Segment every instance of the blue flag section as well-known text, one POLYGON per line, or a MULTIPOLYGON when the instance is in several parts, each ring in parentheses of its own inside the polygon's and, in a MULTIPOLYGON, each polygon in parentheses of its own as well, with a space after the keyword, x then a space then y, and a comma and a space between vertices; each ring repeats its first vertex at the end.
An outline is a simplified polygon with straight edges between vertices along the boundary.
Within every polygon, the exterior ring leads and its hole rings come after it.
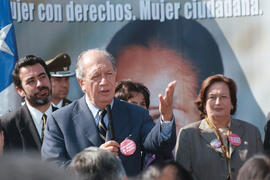
POLYGON ((14 28, 12 21, 10 8, 10 4, 9 0, 1 0, 0 3, 1 10, 0 13, 0 92, 1 92, 11 84, 12 82, 11 74, 17 59, 17 53, 15 37, 14 28))
POLYGON ((12 20, 11 12, 10 7, 10 1, 8 0, 1 0, 0 3, 0 98, 2 103, 0 105, 0 114, 3 114, 15 108, 15 107, 18 103, 18 96, 13 85, 12 87, 12 72, 17 59, 18 59, 15 36, 14 27, 12 20))

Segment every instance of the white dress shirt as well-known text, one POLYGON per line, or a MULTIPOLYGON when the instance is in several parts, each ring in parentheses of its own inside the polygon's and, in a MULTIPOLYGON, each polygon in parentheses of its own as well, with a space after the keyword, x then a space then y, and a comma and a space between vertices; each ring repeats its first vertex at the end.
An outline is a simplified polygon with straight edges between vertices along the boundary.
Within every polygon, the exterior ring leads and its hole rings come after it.
POLYGON ((52 102, 51 102, 53 106, 58 108, 58 109, 62 107, 63 103, 63 98, 57 105, 52 102))
MULTIPOLYGON (((171 121, 161 121, 161 117, 160 119, 161 123, 161 135, 164 141, 165 140, 169 139, 169 138, 171 134, 173 122, 175 118, 173 116, 171 121)), ((100 109, 93 105, 89 100, 87 95, 86 93, 85 97, 87 105, 92 113, 92 114, 95 119, 96 126, 97 124, 98 126, 98 119, 99 121, 98 112, 100 109)), ((107 114, 109 113, 106 113, 104 117, 104 122, 108 130, 108 118, 107 114)), ((113 99, 110 105, 111 105, 111 109, 112 109, 114 101, 114 99, 113 99)))
MULTIPOLYGON (((36 128, 41 139, 42 128, 43 122, 42 118, 43 114, 43 113, 37 109, 31 106, 30 104, 26 103, 27 106, 29 110, 31 115, 36 128)), ((52 105, 50 105, 48 109, 45 112, 45 113, 47 116, 48 117, 52 112, 52 105)))
MULTIPOLYGON (((86 102, 88 107, 92 113, 93 116, 95 120, 96 125, 98 125, 99 118, 98 111, 100 110, 102 110, 92 104, 88 99, 87 95, 85 96, 86 98, 86 102)), ((104 122, 108 130, 108 113, 106 113, 103 119, 104 119, 104 122)), ((114 101, 115 100, 113 100, 110 105, 111 106, 111 110, 112 109, 114 101)))

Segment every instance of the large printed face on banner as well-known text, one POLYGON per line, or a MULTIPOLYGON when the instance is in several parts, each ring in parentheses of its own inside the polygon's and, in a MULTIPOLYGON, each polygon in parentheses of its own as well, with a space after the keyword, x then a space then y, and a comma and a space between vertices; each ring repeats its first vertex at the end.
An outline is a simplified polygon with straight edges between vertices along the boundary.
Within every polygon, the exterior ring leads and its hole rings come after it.
POLYGON ((197 21, 182 19, 178 21, 167 21, 163 23, 156 21, 137 21, 131 22, 126 25, 116 33, 106 48, 115 58, 117 69, 117 81, 127 79, 143 83, 150 91, 150 105, 149 110, 154 120, 160 117, 158 95, 164 92, 169 82, 176 80, 177 84, 174 94, 173 112, 176 119, 177 130, 188 124, 199 120, 199 114, 194 102, 197 96, 201 81, 210 75, 223 73, 223 66, 219 50, 215 41, 209 32, 201 25, 197 21))
MULTIPOLYGON (((139 0, 135 1, 129 0, 122 1, 104 0, 87 0, 79 1, 71 0, 67 1, 43 0, 36 1, 32 0, 11 0, 12 17, 15 23, 16 35, 19 56, 33 53, 47 59, 61 52, 68 52, 72 58, 72 69, 76 63, 76 58, 83 50, 91 48, 105 48, 118 60, 125 47, 139 46, 150 50, 149 42, 158 42, 160 47, 177 53, 177 58, 186 60, 193 67, 197 81, 195 90, 197 94, 201 83, 208 76, 215 74, 223 74, 234 79, 238 87, 238 102, 237 111, 234 117, 250 122, 259 127, 262 134, 265 121, 265 114, 269 112, 269 102, 266 98, 269 90, 269 78, 261 78, 269 76, 269 61, 267 61, 269 54, 269 21, 266 13, 270 8, 270 1, 258 0, 246 1, 234 0, 234 6, 229 5, 231 1, 224 1, 204 0, 200 1, 184 0, 169 0, 161 1, 139 0)), ((175 101, 187 103, 188 96, 192 104, 195 98, 185 93, 191 88, 180 79, 175 66, 168 69, 162 67, 158 73, 153 71, 157 77, 151 75, 152 68, 136 75, 133 79, 145 83, 151 90, 151 107, 157 107, 157 94, 162 93, 169 78, 179 80, 175 93, 175 101)), ((75 100, 83 95, 75 78, 71 78, 69 99, 75 100)), ((134 57, 129 57, 130 62, 137 59, 138 54, 133 53, 134 57)), ((142 64, 148 65, 145 58, 142 64)), ((164 63, 160 63, 165 67, 170 65, 164 63)), ((122 73, 122 78, 129 78, 122 73)), ((174 108, 175 115, 177 110, 176 104, 174 108)), ((132 73, 134 65, 129 69, 132 73)))
POLYGON ((159 103, 158 94, 164 92, 167 87, 168 83, 174 80, 177 80, 177 85, 175 89, 174 96, 173 111, 176 121, 177 128, 178 130, 186 124, 199 120, 198 112, 194 104, 194 101, 196 97, 196 91, 197 81, 196 74, 193 70, 193 68, 188 61, 178 56, 177 53, 171 50, 159 47, 153 44, 151 48, 147 48, 139 46, 132 46, 127 48, 121 52, 117 59, 117 67, 118 71, 117 76, 117 80, 130 79, 142 83, 149 88, 151 93, 150 98, 150 104, 149 111, 154 120, 160 117, 159 108, 159 103))

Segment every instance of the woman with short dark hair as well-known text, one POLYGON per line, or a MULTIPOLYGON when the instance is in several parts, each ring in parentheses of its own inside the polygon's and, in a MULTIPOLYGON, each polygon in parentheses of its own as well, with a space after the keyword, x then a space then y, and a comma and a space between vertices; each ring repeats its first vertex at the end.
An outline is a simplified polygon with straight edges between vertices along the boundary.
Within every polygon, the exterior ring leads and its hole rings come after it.
POLYGON ((244 121, 232 118, 231 115, 236 112, 237 103, 236 90, 237 90, 236 85, 233 80, 220 74, 217 74, 209 77, 203 81, 198 98, 195 103, 201 115, 202 120, 183 127, 179 133, 176 148, 176 160, 192 173, 196 180, 235 180, 239 170, 246 160, 258 152, 262 151, 262 143, 259 131, 256 127, 244 121))
POLYGON ((122 80, 117 83, 115 90, 115 97, 124 100, 133 104, 136 104, 146 109, 149 109, 150 101, 150 93, 147 87, 142 84, 143 83, 136 82, 129 80, 122 80))

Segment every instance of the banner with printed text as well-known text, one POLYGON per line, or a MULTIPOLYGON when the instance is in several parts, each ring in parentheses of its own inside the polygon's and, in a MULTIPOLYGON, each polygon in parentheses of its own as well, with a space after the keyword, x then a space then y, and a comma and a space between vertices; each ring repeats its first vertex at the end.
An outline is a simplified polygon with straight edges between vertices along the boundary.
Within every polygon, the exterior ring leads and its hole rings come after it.
MULTIPOLYGON (((93 48, 98 48, 106 50, 114 56, 117 67, 117 80, 128 79, 141 82, 149 88, 151 93, 150 114, 158 114, 158 94, 163 93, 169 82, 173 80, 177 80, 174 98, 174 114, 179 128, 191 122, 198 120, 198 111, 194 104, 202 81, 207 77, 214 74, 222 74, 233 79, 237 85, 237 113, 233 116, 258 126, 263 136, 263 129, 267 115, 270 110, 270 98, 269 94, 270 86, 270 73, 268 69, 270 63, 268 59, 270 36, 270 1, 264 0, 11 0, 12 17, 15 25, 18 52, 19 58, 32 53, 46 60, 50 59, 62 52, 68 53, 72 59, 72 70, 74 70, 78 56, 82 51, 93 48)), ((70 79, 71 83, 68 97, 73 100, 83 95, 75 77, 70 79)))

